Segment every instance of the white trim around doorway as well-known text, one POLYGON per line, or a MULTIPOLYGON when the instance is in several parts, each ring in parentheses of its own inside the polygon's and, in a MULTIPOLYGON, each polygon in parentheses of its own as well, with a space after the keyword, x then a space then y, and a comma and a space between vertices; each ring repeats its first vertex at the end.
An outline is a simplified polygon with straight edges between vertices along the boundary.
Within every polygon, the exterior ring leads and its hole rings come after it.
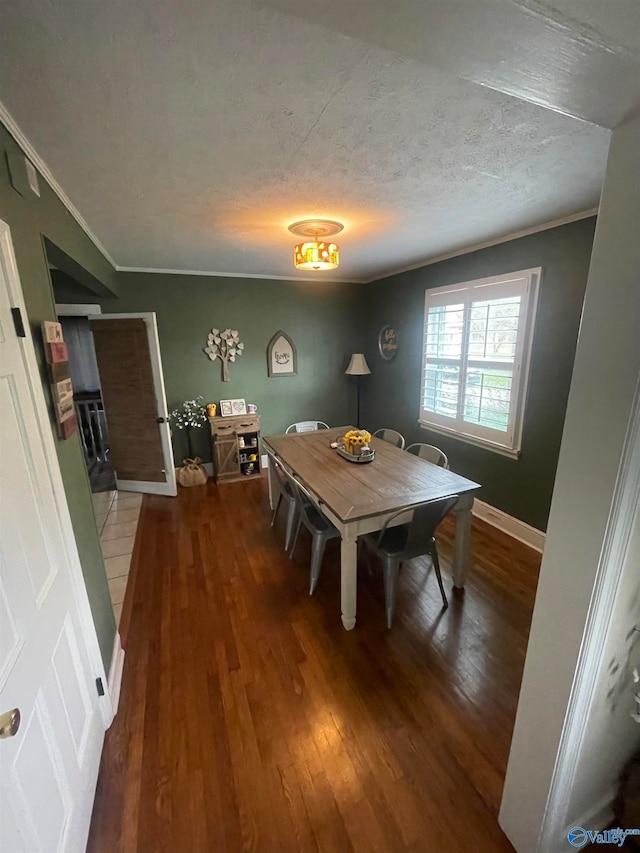
POLYGON ((65 304, 56 303, 55 308, 58 317, 63 316, 67 317, 72 316, 87 316, 91 315, 102 314, 102 310, 100 304, 73 304, 63 303, 65 304))
POLYGON ((89 315, 88 320, 107 322, 119 319, 142 319, 146 326, 156 399, 156 411, 159 419, 163 419, 160 431, 162 449, 165 465, 166 483, 157 483, 119 480, 116 474, 116 486, 118 490, 149 493, 175 497, 177 493, 172 446, 168 418, 168 412, 156 316, 155 312, 136 312, 132 313, 114 313, 94 315, 89 315))
MULTIPOLYGON (((591 708, 591 699, 596 691, 597 680, 602 671, 602 658, 616 598, 623 571, 634 572, 638 570, 625 559, 638 517, 640 502, 640 379, 637 385, 627 434, 599 563, 575 677, 562 734, 540 837, 540 850, 551 849, 558 838, 566 838, 568 830, 576 824, 572 820, 566 825, 566 809, 568 792, 573 790, 591 708)), ((582 817, 578 826, 601 829, 613 819, 613 804, 618 790, 612 789, 582 817)))

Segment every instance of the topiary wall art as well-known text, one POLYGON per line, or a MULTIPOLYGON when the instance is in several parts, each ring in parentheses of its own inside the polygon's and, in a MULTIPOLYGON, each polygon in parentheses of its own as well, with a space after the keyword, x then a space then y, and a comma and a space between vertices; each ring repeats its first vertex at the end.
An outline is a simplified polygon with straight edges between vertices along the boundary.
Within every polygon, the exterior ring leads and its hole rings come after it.
POLYGON ((229 381, 228 363, 234 361, 243 354, 244 344, 239 341, 239 334, 237 330, 226 329, 223 331, 213 328, 207 338, 207 345, 203 350, 213 362, 218 358, 222 361, 222 381, 229 381))

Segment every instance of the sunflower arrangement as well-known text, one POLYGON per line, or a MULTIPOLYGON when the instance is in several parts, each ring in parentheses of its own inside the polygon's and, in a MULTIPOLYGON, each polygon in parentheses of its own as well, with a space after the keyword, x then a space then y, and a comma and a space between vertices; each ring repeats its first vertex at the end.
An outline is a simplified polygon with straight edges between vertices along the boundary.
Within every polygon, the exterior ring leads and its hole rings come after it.
POLYGON ((359 455, 364 451, 368 451, 371 438, 371 434, 365 430, 354 430, 347 431, 343 438, 344 446, 345 451, 353 455, 359 455))

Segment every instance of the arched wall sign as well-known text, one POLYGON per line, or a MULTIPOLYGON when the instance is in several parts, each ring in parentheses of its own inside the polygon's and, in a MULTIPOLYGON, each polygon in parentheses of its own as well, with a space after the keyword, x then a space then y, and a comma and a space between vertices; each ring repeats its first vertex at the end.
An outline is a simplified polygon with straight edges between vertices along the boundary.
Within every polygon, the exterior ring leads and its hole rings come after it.
POLYGON ((267 354, 268 377, 284 377, 297 375, 297 354, 295 345, 289 336, 284 331, 279 330, 271 339, 268 345, 267 354))

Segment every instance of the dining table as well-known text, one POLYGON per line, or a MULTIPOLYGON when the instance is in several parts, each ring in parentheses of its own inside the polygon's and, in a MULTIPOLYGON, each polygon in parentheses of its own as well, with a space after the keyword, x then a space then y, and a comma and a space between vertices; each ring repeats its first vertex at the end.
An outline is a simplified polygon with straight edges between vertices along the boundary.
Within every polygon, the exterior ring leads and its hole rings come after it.
POLYGON ((386 521, 400 510, 408 510, 393 521, 396 525, 405 522, 411 517, 411 508, 423 502, 453 495, 459 495, 454 511, 456 519, 453 565, 453 582, 456 587, 464 587, 470 561, 471 512, 479 484, 375 437, 371 438, 370 447, 376 452, 372 462, 353 462, 342 457, 330 444, 340 440, 353 426, 344 426, 323 430, 263 437, 263 448, 269 459, 269 499, 272 510, 278 497, 278 483, 273 468, 274 461, 309 491, 323 514, 335 525, 341 536, 341 615, 344 628, 352 631, 356 623, 357 589, 357 540, 359 536, 380 530, 386 521))

